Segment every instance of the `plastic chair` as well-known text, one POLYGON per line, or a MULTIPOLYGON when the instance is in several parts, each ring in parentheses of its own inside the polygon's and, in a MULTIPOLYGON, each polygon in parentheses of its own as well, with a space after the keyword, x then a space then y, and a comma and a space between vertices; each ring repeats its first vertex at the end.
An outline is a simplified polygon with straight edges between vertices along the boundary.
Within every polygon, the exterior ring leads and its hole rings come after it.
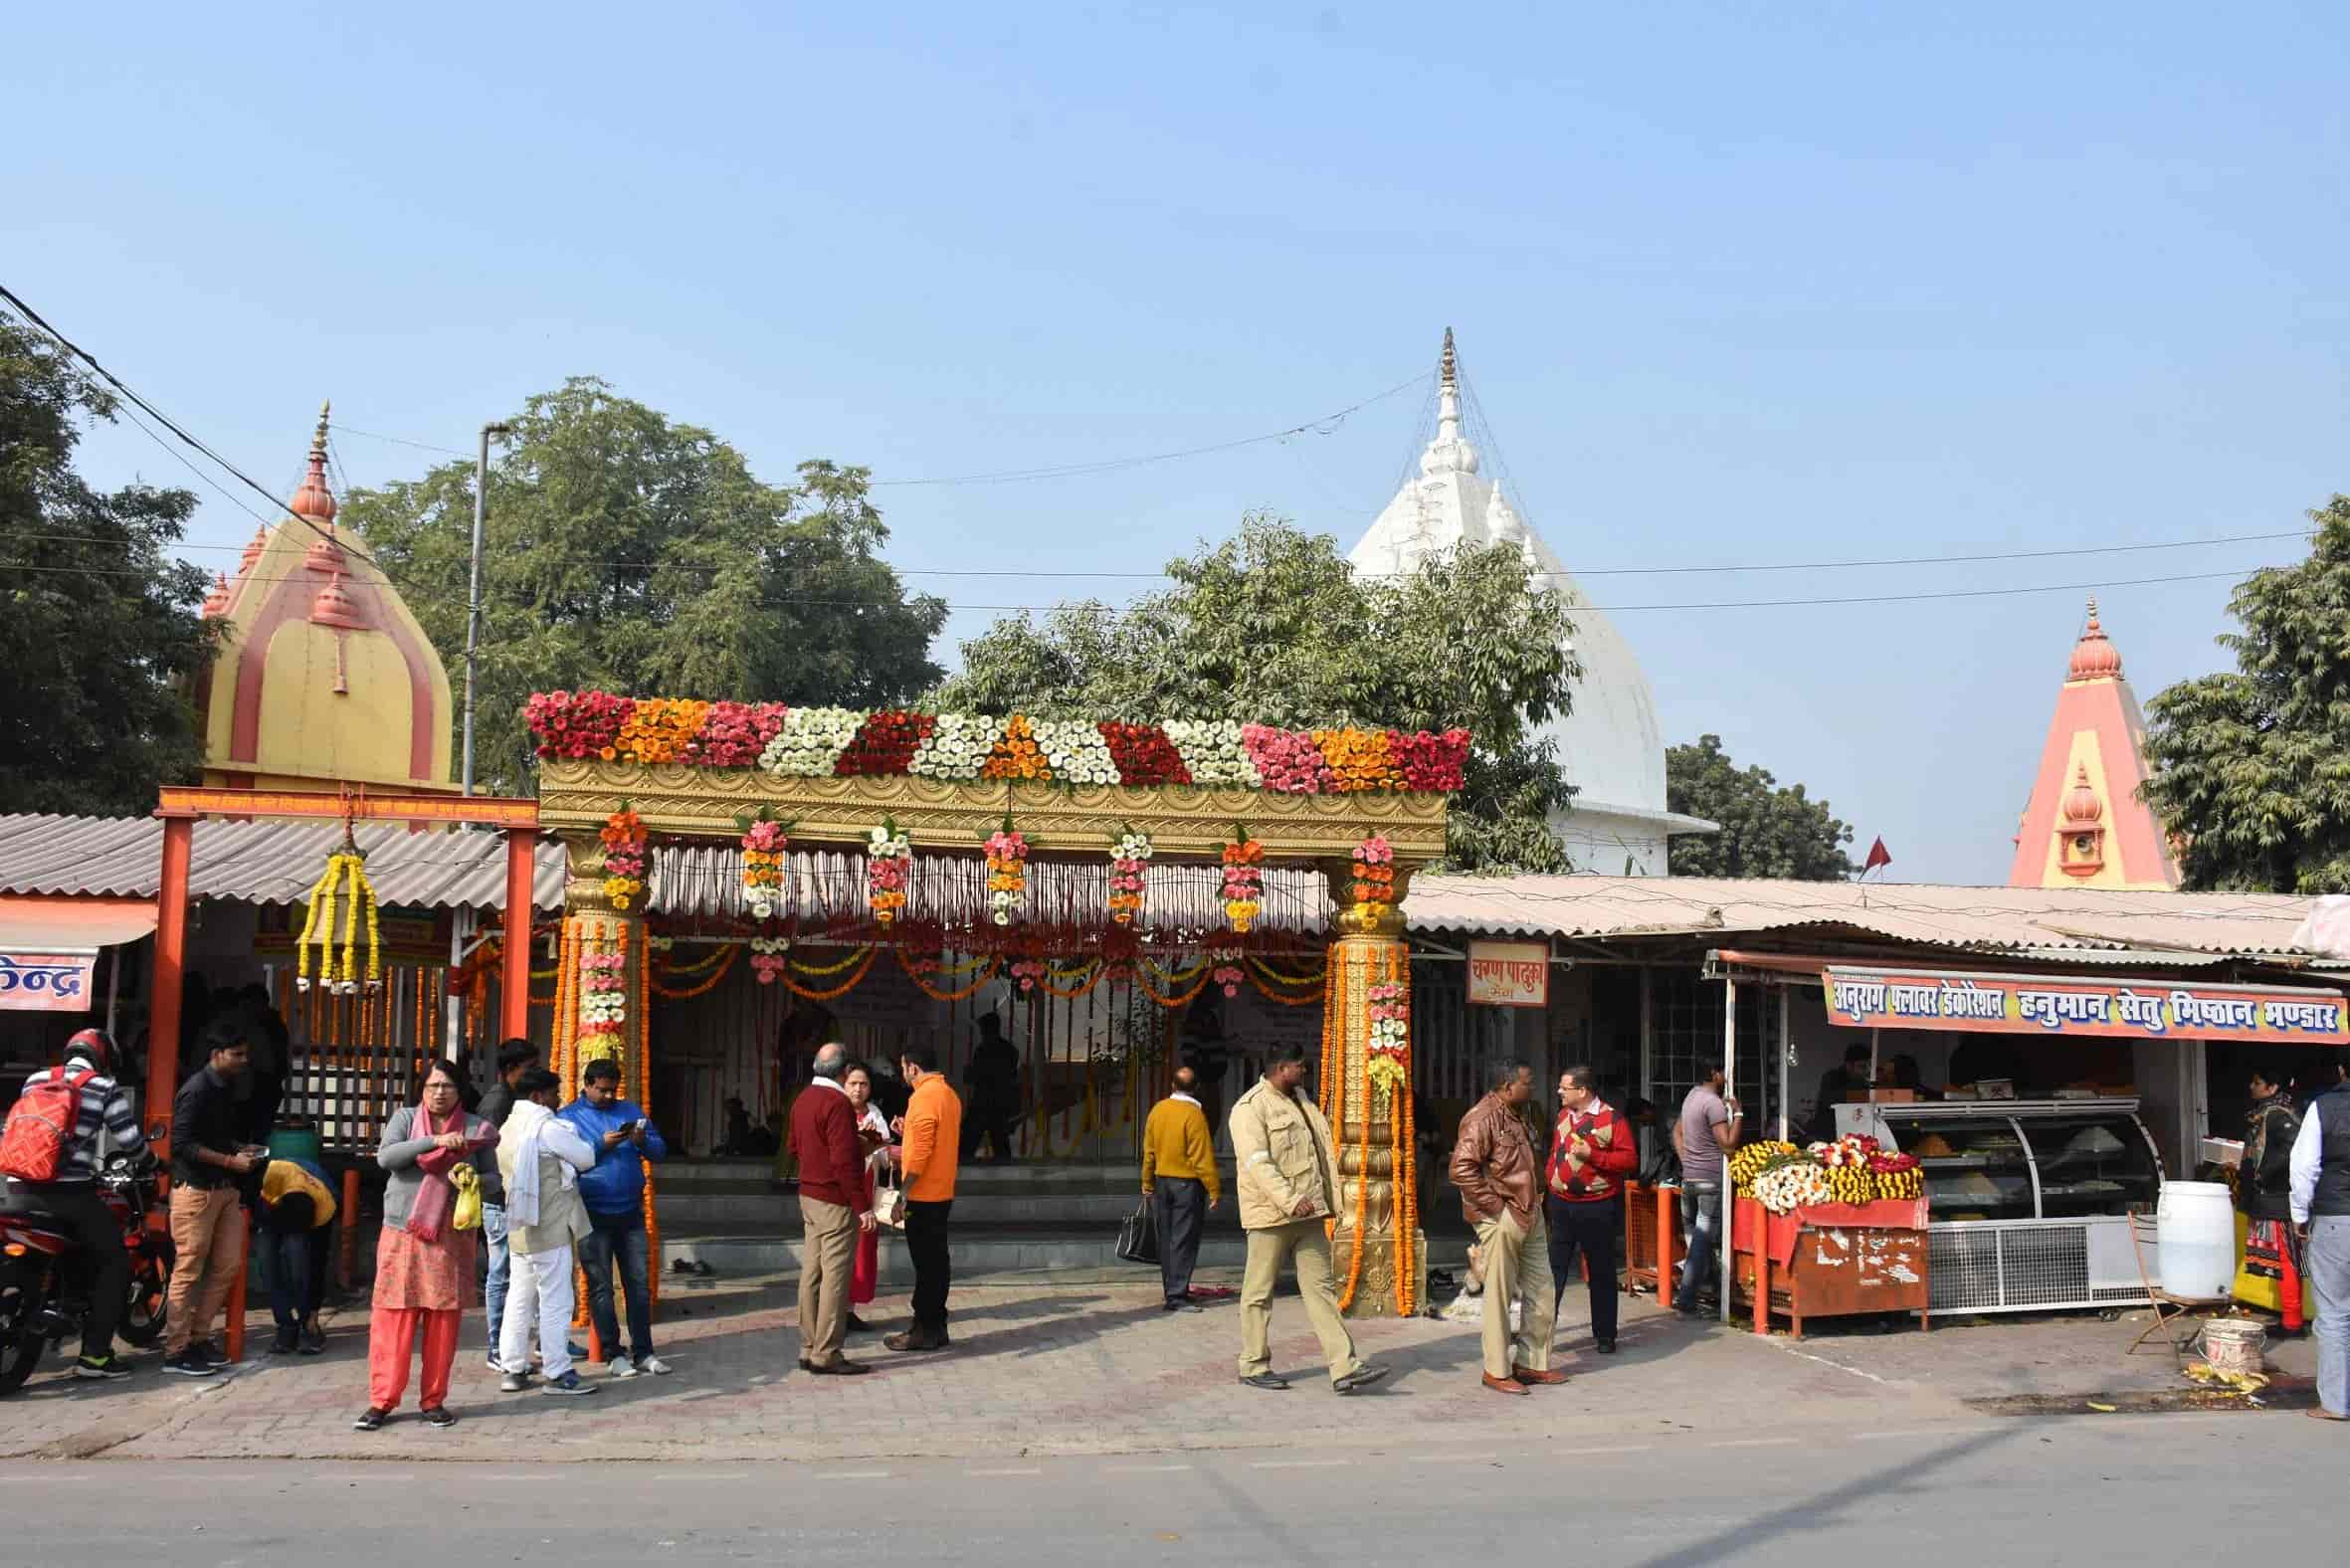
POLYGON ((2154 1320, 2140 1332, 2125 1354, 2134 1354, 2159 1332, 2167 1336, 2176 1360, 2184 1365, 2186 1345, 2192 1341, 2200 1328, 2191 1328, 2183 1338, 2174 1325, 2199 1314, 2214 1315, 2229 1309, 2233 1304, 2231 1294, 2208 1297, 2187 1297, 2164 1291, 2159 1282, 2159 1228, 2157 1215, 2133 1209, 2128 1216, 2134 1255, 2147 1297, 2154 1310, 2154 1320))

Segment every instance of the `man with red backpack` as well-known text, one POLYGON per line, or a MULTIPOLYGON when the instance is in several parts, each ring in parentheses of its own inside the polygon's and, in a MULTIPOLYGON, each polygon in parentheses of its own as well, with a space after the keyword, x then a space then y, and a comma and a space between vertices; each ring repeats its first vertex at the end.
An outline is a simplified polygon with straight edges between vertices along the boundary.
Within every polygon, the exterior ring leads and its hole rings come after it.
POLYGON ((96 1185, 101 1128, 115 1152, 142 1157, 148 1148, 127 1096, 109 1075, 115 1048, 104 1030, 81 1030, 68 1041, 63 1065, 31 1076, 0 1133, 0 1171, 7 1174, 10 1201, 53 1214, 79 1247, 90 1271, 91 1307, 84 1320, 83 1350, 72 1371, 78 1379, 110 1380, 129 1376, 129 1367, 113 1353, 113 1332, 127 1301, 131 1260, 123 1245, 121 1224, 98 1197, 96 1185))

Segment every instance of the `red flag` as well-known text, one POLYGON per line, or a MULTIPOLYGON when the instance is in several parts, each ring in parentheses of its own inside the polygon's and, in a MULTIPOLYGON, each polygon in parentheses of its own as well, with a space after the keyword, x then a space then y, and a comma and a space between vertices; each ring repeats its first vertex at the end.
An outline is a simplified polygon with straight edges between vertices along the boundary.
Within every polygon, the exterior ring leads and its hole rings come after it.
POLYGON ((1862 875, 1881 867, 1890 866, 1891 858, 1881 838, 1877 837, 1874 841, 1864 861, 1862 875))

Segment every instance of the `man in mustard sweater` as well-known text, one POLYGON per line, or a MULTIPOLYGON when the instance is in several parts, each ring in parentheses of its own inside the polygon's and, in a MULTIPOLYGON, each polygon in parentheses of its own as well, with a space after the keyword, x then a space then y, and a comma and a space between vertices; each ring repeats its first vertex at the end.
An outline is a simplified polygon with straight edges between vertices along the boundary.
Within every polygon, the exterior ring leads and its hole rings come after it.
POLYGON ((1141 1190, 1153 1200, 1160 1255, 1165 1311, 1203 1311, 1189 1295, 1206 1215, 1221 1203, 1221 1188, 1209 1121, 1197 1094, 1197 1074, 1187 1063, 1176 1069, 1173 1093, 1155 1105, 1145 1123, 1141 1158, 1141 1190))

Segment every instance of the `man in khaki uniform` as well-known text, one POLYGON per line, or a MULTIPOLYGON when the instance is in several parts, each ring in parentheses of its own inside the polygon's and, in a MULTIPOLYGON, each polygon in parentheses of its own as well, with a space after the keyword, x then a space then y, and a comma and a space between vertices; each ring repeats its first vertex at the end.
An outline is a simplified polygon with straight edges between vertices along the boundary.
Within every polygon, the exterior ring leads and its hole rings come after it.
POLYGON ((1242 1096, 1228 1118, 1236 1156, 1239 1202, 1248 1244, 1241 1307, 1244 1347, 1239 1363, 1240 1382, 1255 1389, 1281 1390, 1289 1384, 1271 1370, 1271 1300, 1283 1265, 1293 1260, 1300 1294, 1338 1394, 1350 1394, 1387 1376, 1388 1367, 1359 1360, 1340 1313, 1324 1222, 1335 1210, 1336 1168, 1329 1127, 1317 1105, 1297 1092, 1306 1076, 1306 1052, 1299 1046, 1275 1048, 1261 1081, 1242 1096))
POLYGON ((1466 1217, 1475 1230, 1483 1275, 1482 1351, 1484 1387, 1499 1393, 1523 1397, 1529 1386, 1565 1383, 1565 1375, 1549 1369, 1557 1296, 1549 1269, 1541 1167, 1520 1108, 1531 1098, 1533 1078, 1531 1066, 1513 1060, 1496 1072, 1491 1089, 1462 1120, 1451 1165, 1451 1178, 1461 1193, 1466 1217), (1512 1302, 1522 1303, 1520 1331, 1513 1336, 1509 1316, 1512 1302))

